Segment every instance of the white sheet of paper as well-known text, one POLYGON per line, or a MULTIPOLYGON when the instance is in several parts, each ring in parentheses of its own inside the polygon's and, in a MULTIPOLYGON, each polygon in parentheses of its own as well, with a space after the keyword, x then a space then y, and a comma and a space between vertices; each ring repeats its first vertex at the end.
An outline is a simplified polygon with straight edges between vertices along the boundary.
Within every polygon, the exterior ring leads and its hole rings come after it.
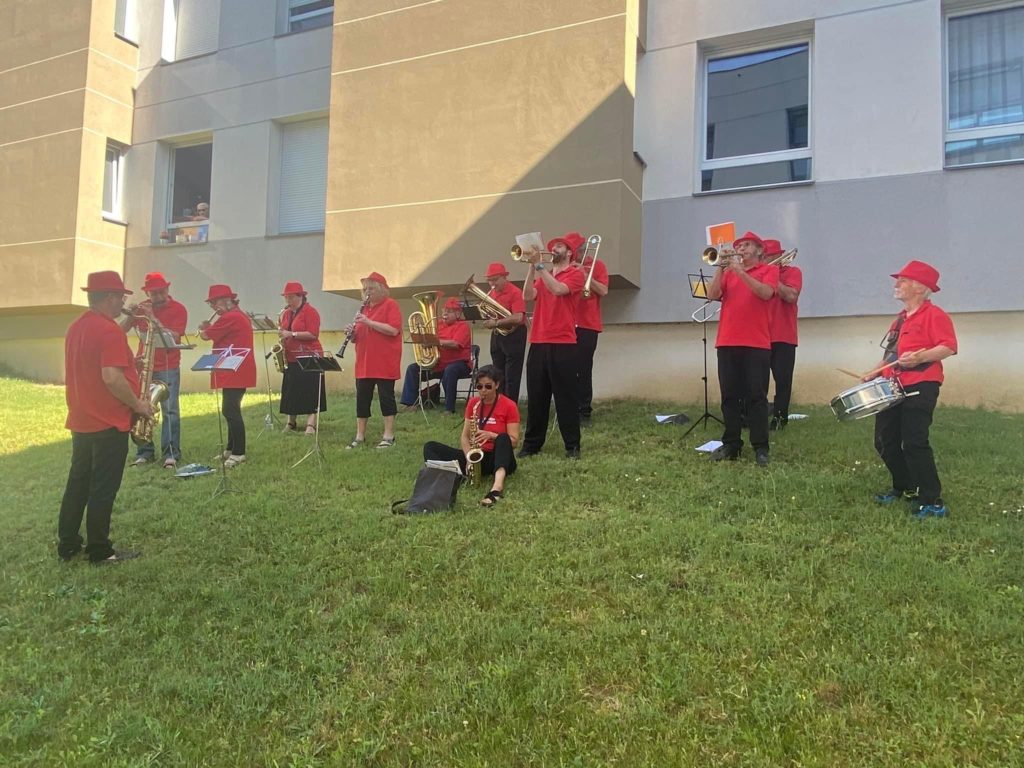
POLYGON ((808 414, 790 414, 788 417, 789 420, 800 420, 808 418, 808 414))
POLYGON ((545 251, 545 245, 540 232, 534 232, 532 233, 520 234, 515 237, 516 243, 522 250, 525 253, 535 247, 539 251, 545 251))
POLYGON ((655 418, 658 424, 670 423, 672 419, 676 418, 680 414, 656 414, 655 418))
POLYGON ((722 441, 716 440, 712 440, 702 445, 697 447, 695 450, 702 452, 711 452, 723 445, 722 441))

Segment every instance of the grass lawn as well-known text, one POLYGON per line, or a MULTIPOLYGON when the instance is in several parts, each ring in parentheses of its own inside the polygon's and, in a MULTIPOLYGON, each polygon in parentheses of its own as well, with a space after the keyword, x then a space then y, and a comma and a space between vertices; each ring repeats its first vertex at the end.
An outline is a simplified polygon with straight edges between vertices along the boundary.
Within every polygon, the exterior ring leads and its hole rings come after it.
MULTIPOLYGON (((769 470, 754 467, 749 447, 741 462, 712 465, 692 448, 719 433, 716 425, 682 439, 682 427, 652 423, 666 403, 600 402, 579 462, 566 462, 556 431, 542 455, 524 462, 494 511, 476 506, 482 491, 462 490, 455 512, 426 516, 392 516, 388 502, 409 496, 426 439, 457 440, 458 419, 401 415, 393 450, 344 450, 354 428, 353 400, 333 396, 322 429, 327 462, 290 468, 309 445, 304 435, 258 434, 267 410, 265 394, 246 397, 250 460, 229 476, 238 493, 209 501, 217 476, 180 480, 155 466, 127 470, 112 520, 114 542, 144 552, 140 560, 108 568, 58 563, 54 547, 56 517, 70 458, 63 390, 0 377, 0 569, 0 762, 5 766, 345 766, 875 766, 1010 766, 1024 764, 1024 494, 1021 458, 1024 418, 940 406, 932 435, 952 517, 917 523, 901 508, 876 508, 869 496, 887 485, 887 475, 872 449, 871 420, 840 426, 825 407, 797 408, 811 415, 776 438, 769 470)), ((183 396, 185 459, 210 463, 219 441, 213 396, 183 396)), ((367 439, 379 438, 381 421, 375 414, 367 439)))

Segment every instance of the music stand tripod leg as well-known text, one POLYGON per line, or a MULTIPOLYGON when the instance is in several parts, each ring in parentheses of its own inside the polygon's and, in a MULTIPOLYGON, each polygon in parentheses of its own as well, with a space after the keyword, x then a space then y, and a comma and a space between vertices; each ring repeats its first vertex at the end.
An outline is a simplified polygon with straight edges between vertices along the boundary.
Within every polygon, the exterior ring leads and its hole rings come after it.
MULTIPOLYGON (((724 426, 724 421, 710 412, 709 407, 708 380, 708 362, 707 339, 707 322, 702 323, 703 365, 703 376, 702 376, 704 399, 704 411, 702 415, 694 421, 691 425, 684 433, 682 437, 687 437, 698 425, 703 424, 706 429, 708 421, 713 420, 724 426)), ((703 279, 702 271, 701 275, 703 279)))
POLYGON ((215 399, 218 404, 218 412, 217 412, 219 435, 220 439, 219 445, 220 459, 220 478, 218 484, 210 498, 211 501, 223 494, 236 493, 242 492, 231 488, 228 486, 227 471, 224 454, 226 450, 226 445, 222 420, 223 416, 223 389, 214 389, 215 399))
POLYGON ((268 356, 266 352, 266 347, 265 332, 260 333, 264 356, 265 376, 267 396, 267 402, 268 412, 263 421, 263 428, 254 439, 258 440, 265 432, 278 429, 279 423, 273 408, 273 401, 271 384, 270 380, 268 356))
POLYGON ((316 423, 314 430, 314 440, 313 445, 307 453, 300 458, 291 468, 295 468, 304 461, 311 456, 315 456, 322 471, 323 465, 324 455, 319 443, 320 409, 320 404, 325 378, 325 373, 320 370, 318 379, 317 406, 315 410, 316 423))

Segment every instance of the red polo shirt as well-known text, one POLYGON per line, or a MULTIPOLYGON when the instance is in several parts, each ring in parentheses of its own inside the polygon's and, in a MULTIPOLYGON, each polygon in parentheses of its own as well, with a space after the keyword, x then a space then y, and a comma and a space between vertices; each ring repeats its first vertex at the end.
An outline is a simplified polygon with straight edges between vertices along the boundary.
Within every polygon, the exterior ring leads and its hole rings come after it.
POLYGON ((214 323, 205 330, 206 335, 211 341, 214 349, 223 349, 230 347, 249 350, 246 357, 237 371, 223 370, 211 372, 211 389, 225 388, 243 389, 255 386, 257 378, 255 359, 253 349, 253 332, 249 316, 236 307, 220 315, 214 323))
MULTIPOLYGON (((186 333, 188 314, 186 307, 169 296, 167 301, 160 307, 153 307, 153 313, 158 323, 164 328, 177 334, 179 338, 186 333)), ((154 354, 154 371, 162 371, 178 369, 180 365, 181 351, 176 349, 168 350, 161 347, 157 338, 154 354)), ((141 317, 133 320, 130 327, 138 330, 143 333, 148 332, 149 322, 147 318, 141 317)), ((141 356, 145 347, 141 338, 136 355, 141 356)))
POLYGON ((296 361, 298 357, 311 355, 322 356, 323 350, 322 346, 318 339, 320 327, 320 316, 317 310, 307 303, 303 303, 297 311, 287 309, 282 313, 280 326, 287 331, 312 333, 314 340, 287 338, 282 340, 287 362, 291 363, 296 361))
MULTIPOLYGON (((716 347, 742 346, 763 349, 771 349, 769 318, 771 300, 760 299, 733 271, 726 271, 722 283, 722 306, 716 343, 716 347)), ((774 288, 778 285, 779 271, 777 266, 758 263, 746 273, 756 280, 774 288)))
POLYGON ((526 306, 521 289, 510 281, 506 280, 505 289, 499 292, 495 289, 491 290, 488 295, 508 310, 513 314, 522 313, 523 317, 523 323, 525 323, 526 306))
MULTIPOLYGON (((498 434, 508 434, 508 424, 520 422, 520 416, 517 404, 506 396, 499 394, 492 407, 481 402, 480 407, 478 428, 498 434)), ((473 419, 476 405, 481 397, 477 396, 470 399, 467 405, 465 416, 468 421, 473 419)), ((480 444, 481 449, 486 452, 493 451, 495 442, 488 440, 480 444)))
POLYGON ((572 265, 561 270, 554 278, 568 287, 571 292, 562 296, 557 296, 550 292, 541 277, 536 278, 534 285, 537 292, 530 334, 530 343, 576 344, 576 309, 585 278, 583 271, 572 265))
MULTIPOLYGON (((602 297, 592 291, 590 298, 584 298, 581 292, 576 314, 576 323, 578 327, 603 332, 603 326, 600 305, 602 297)), ((609 278, 607 268, 603 261, 598 260, 594 267, 593 280, 607 286, 609 278)), ((590 268, 589 260, 581 269, 585 280, 590 268)))
MULTIPOLYGON (((954 327, 950 316, 927 300, 912 314, 908 315, 905 309, 890 326, 890 333, 899 322, 900 318, 904 318, 897 343, 897 355, 943 345, 956 352, 958 348, 954 327)), ((944 381, 943 366, 941 360, 926 365, 923 370, 901 370, 898 366, 894 368, 897 379, 901 385, 906 386, 928 381, 940 383, 944 381)))
POLYGON ((441 347, 438 365, 439 369, 459 360, 464 361, 468 364, 471 360, 471 348, 472 338, 469 323, 463 320, 458 320, 450 324, 443 321, 439 321, 437 334, 440 340, 452 340, 460 343, 458 348, 441 347))
POLYGON ((355 378, 385 379, 398 380, 401 376, 402 338, 403 318, 397 302, 393 299, 387 297, 375 306, 367 304, 362 313, 369 319, 389 325, 400 330, 395 336, 388 336, 362 324, 357 324, 354 332, 353 341, 356 346, 356 355, 355 378))
POLYGON ((139 381, 134 359, 125 333, 115 321, 96 311, 88 310, 70 325, 65 340, 65 368, 67 415, 66 428, 73 432, 92 433, 113 428, 121 432, 129 432, 132 420, 132 410, 112 394, 102 380, 102 367, 121 368, 134 393, 138 394, 139 381))
MULTIPOLYGON (((780 342, 794 345, 798 345, 797 325, 798 307, 797 303, 786 303, 778 293, 769 301, 771 339, 772 343, 780 342)), ((802 273, 798 267, 790 266, 779 269, 779 284, 793 288, 798 291, 802 290, 802 273)))

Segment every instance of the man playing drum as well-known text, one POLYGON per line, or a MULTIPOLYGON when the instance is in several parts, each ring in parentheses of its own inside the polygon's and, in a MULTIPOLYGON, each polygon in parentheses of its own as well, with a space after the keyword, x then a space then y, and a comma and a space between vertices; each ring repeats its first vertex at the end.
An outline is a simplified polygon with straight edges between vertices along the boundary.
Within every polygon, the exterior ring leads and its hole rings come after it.
POLYGON ((930 294, 938 291, 939 272, 927 263, 913 260, 892 276, 896 279, 894 297, 905 306, 890 327, 883 345, 886 350, 882 363, 897 362, 892 371, 908 397, 876 415, 875 432, 875 447, 891 474, 893 488, 875 495, 874 500, 881 504, 889 504, 901 499, 910 499, 916 518, 923 519, 929 516, 942 517, 949 511, 941 498, 941 486, 929 440, 929 430, 943 377, 942 360, 957 353, 957 338, 949 315, 929 301, 930 294))

